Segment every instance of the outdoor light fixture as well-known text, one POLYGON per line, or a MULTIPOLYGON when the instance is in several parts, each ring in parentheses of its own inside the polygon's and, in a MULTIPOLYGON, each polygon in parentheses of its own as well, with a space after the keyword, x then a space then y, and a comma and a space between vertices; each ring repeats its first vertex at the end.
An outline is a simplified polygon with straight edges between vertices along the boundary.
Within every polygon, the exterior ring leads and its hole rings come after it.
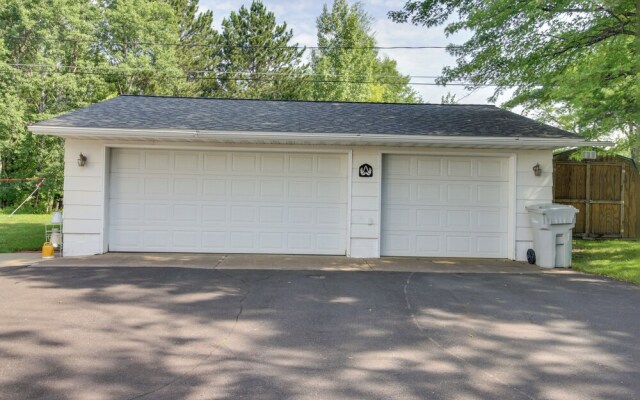
POLYGON ((52 217, 51 224, 62 224, 62 213, 58 211, 57 211, 53 213, 52 217))
POLYGON ((87 161, 87 157, 81 153, 80 153, 79 157, 77 161, 78 162, 78 166, 82 167, 85 166, 85 165, 87 161))
POLYGON ((539 163, 537 163, 537 164, 533 166, 534 175, 537 176, 541 176, 542 170, 542 169, 539 163))

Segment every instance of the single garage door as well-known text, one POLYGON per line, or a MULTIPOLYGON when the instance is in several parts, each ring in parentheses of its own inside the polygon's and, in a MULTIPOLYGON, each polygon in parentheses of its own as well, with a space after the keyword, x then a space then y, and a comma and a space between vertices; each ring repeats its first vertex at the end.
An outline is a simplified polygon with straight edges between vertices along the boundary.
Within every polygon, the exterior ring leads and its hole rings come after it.
POLYGON ((509 187, 508 159, 504 158, 386 155, 383 159, 382 186, 382 223, 381 254, 388 256, 470 257, 507 258, 507 239, 509 203, 508 199, 509 187))
POLYGON ((253 152, 179 151, 123 149, 111 149, 109 216, 109 251, 268 253, 299 254, 346 254, 347 202, 347 156, 342 154, 324 154, 253 152))

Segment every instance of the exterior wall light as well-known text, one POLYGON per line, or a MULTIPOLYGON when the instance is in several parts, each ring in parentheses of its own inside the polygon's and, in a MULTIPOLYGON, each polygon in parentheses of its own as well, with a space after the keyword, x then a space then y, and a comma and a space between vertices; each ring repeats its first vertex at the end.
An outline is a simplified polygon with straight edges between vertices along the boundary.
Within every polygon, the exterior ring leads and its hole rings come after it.
POLYGON ((87 157, 81 153, 79 155, 78 161, 77 159, 78 166, 82 167, 86 165, 87 159, 87 157))
POLYGON ((537 163, 537 164, 533 166, 533 171, 535 176, 541 176, 542 170, 542 169, 539 163, 537 163))
POLYGON ((62 213, 59 211, 57 211, 53 213, 51 222, 49 223, 54 224, 62 224, 62 213))

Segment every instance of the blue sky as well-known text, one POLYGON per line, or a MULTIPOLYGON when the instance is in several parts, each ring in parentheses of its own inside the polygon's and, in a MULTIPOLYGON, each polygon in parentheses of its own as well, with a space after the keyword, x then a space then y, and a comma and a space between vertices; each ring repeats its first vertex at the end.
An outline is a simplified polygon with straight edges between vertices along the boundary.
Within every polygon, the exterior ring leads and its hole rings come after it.
MULTIPOLYGON (((368 14, 374 18, 372 26, 379 46, 442 46, 451 43, 461 43, 465 37, 446 37, 443 32, 443 27, 429 29, 409 24, 397 24, 388 19, 387 12, 401 9, 406 0, 367 0, 361 2, 368 14)), ((285 21, 293 31, 295 40, 301 45, 312 46, 317 45, 315 21, 322 11, 324 1, 300 0, 262 0, 268 9, 274 13, 279 22, 285 21)), ((388 56, 398 61, 398 68, 402 74, 428 76, 438 75, 444 66, 455 64, 455 60, 442 49, 406 50, 395 49, 382 51, 388 56)), ((441 97, 449 92, 454 93, 458 99, 464 98, 460 103, 485 104, 493 89, 485 88, 470 94, 461 87, 413 86, 420 94, 425 102, 440 103, 441 97)), ((221 21, 233 11, 238 10, 242 4, 250 5, 252 0, 200 0, 201 8, 213 11, 216 28, 220 27, 221 21)), ((432 79, 414 79, 413 82, 428 82, 432 79)), ((331 4, 332 0, 326 1, 331 4)))

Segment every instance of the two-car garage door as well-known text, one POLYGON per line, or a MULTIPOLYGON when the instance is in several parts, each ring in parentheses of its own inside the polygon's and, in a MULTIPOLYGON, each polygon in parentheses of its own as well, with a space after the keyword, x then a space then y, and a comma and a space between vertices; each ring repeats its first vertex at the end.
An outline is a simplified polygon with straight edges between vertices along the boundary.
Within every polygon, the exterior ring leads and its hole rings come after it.
POLYGON ((394 256, 465 257, 507 258, 508 237, 509 185, 508 162, 507 158, 388 155, 383 158, 382 197, 381 255, 394 256))
POLYGON ((348 168, 346 154, 207 151, 182 151, 131 149, 111 149, 109 216, 109 251, 219 252, 250 253, 321 254, 345 254, 346 247, 348 168))

